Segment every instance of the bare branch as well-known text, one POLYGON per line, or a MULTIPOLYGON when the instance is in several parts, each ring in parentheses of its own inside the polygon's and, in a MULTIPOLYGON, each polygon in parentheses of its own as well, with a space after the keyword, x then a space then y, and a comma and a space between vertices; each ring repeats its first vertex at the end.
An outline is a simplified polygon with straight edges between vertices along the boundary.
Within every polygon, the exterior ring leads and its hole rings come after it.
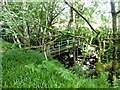
POLYGON ((64 8, 58 12, 53 18, 53 21, 62 11, 66 8, 64 8))
POLYGON ((71 8, 81 17, 85 20, 92 30, 96 33, 98 33, 96 31, 92 26, 87 19, 74 8, 69 4, 68 5, 68 1, 67 3, 66 0, 63 1, 71 8))
POLYGON ((120 10, 115 13, 118 14, 120 13, 120 12, 120 10))
POLYGON ((110 1, 111 7, 111 12, 114 13, 115 13, 115 9, 114 0, 112 0, 110 1))

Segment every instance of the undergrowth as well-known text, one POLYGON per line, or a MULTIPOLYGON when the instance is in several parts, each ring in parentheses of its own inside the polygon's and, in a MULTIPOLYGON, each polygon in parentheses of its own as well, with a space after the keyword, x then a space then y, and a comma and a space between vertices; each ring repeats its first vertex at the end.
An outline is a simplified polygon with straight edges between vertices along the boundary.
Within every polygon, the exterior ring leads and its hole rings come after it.
POLYGON ((7 88, 28 88, 32 87, 34 88, 38 87, 43 88, 105 88, 109 87, 109 84, 105 78, 107 78, 102 76, 102 79, 100 76, 100 79, 94 79, 86 78, 82 76, 77 76, 79 75, 74 74, 69 70, 64 67, 61 63, 56 60, 50 59, 48 61, 46 60, 45 59, 43 54, 35 51, 28 50, 28 51, 16 49, 17 50, 10 50, 3 52, 2 64, 3 68, 2 75, 2 87, 7 88))
MULTIPOLYGON (((37 51, 27 50, 13 49, 11 48, 12 44, 7 43, 3 41, 2 44, 2 49, 4 50, 2 53, 2 88, 108 88, 109 86, 109 84, 104 74, 100 74, 102 75, 97 79, 92 79, 84 77, 82 74, 73 74, 72 70, 66 69, 61 63, 56 60, 51 59, 50 57, 48 61, 47 61, 42 53, 40 53, 37 51)), ((78 68, 78 73, 81 72, 80 68, 78 68)))

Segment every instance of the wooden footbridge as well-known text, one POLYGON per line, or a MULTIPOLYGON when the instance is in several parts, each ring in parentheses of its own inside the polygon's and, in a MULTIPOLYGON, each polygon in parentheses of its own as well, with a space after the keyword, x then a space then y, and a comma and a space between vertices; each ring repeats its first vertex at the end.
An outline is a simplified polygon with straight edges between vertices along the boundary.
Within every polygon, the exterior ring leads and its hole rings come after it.
POLYGON ((81 44, 79 39, 76 39, 76 40, 72 38, 67 38, 69 39, 64 39, 57 42, 56 40, 53 45, 50 45, 50 51, 49 51, 52 57, 54 57, 63 53, 66 52, 72 51, 77 49, 81 44), (74 41, 76 42, 73 42, 74 41))

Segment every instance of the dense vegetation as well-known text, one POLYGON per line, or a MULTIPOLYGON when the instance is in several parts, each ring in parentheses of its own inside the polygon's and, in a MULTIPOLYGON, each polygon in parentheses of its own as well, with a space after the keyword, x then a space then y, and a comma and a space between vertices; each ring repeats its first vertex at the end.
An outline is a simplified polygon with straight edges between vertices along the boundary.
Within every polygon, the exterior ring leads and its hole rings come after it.
POLYGON ((59 0, 52 2, 27 2, 24 0, 21 2, 7 2, 6 0, 0 3, 0 33, 2 37, 0 40, 0 42, 2 45, 0 49, 2 56, 2 87, 5 88, 119 88, 120 74, 120 38, 119 17, 120 11, 117 5, 117 0, 115 4, 112 0, 110 1, 111 11, 104 10, 100 7, 102 3, 102 6, 105 7, 107 3, 104 3, 99 0, 91 0, 91 3, 87 4, 84 0, 72 0, 68 3, 67 0, 62 0, 65 2, 59 2, 59 0), (112 12, 108 15, 108 12, 112 12))
MULTIPOLYGON (((2 64, 3 68, 2 80, 3 88, 31 88, 29 87, 35 88, 39 87, 40 88, 108 88, 110 84, 109 84, 105 75, 106 74, 101 73, 101 74, 102 75, 95 79, 90 79, 89 77, 87 78, 83 76, 78 76, 77 74, 73 74, 71 70, 66 69, 61 63, 56 60, 50 59, 47 62, 45 59, 44 55, 41 53, 34 51, 30 50, 28 51, 16 49, 12 49, 14 50, 8 50, 3 52, 2 64)), ((11 46, 7 44, 8 48, 9 47, 11 46)))

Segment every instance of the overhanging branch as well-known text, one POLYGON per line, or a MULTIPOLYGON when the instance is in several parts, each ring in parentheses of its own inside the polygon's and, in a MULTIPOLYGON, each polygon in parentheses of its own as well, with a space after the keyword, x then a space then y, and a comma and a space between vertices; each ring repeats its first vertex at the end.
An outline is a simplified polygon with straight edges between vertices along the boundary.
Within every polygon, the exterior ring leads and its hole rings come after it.
POLYGON ((87 19, 74 8, 67 2, 66 1, 66 0, 63 1, 71 8, 81 17, 85 20, 92 30, 96 33, 98 33, 96 31, 92 26, 87 19))
POLYGON ((120 13, 120 12, 120 10, 115 13, 118 14, 120 13))

